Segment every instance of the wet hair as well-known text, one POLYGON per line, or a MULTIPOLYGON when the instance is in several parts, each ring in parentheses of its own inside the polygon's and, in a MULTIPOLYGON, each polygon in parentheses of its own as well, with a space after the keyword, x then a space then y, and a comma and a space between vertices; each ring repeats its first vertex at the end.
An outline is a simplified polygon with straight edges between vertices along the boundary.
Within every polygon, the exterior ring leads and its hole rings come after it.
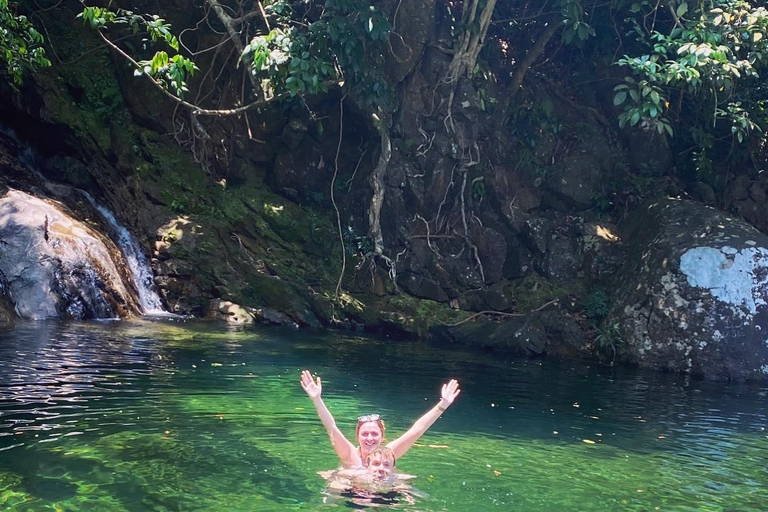
POLYGON ((360 429, 363 424, 369 422, 373 422, 377 424, 381 432, 382 442, 384 442, 385 434, 385 423, 377 415, 376 419, 367 420, 365 416, 361 416, 358 420, 356 428, 355 440, 358 440, 360 429))
POLYGON ((380 446, 370 451, 367 456, 365 462, 366 468, 369 464, 369 461, 373 456, 378 455, 383 458, 390 459, 392 460, 392 467, 394 468, 396 464, 396 459, 392 450, 385 446, 380 446))

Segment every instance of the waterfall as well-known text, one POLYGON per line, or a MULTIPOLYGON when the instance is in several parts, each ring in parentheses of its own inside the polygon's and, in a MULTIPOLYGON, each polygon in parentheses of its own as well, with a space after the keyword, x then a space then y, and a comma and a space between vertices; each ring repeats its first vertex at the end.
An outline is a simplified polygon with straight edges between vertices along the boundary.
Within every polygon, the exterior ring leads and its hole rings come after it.
POLYGON ((161 300, 154 288, 153 274, 148 261, 140 246, 131 233, 117 221, 112 212, 105 207, 97 203, 93 197, 85 191, 78 189, 94 208, 98 210, 110 226, 117 237, 116 244, 121 251, 131 273, 132 278, 139 294, 139 303, 145 315, 162 315, 167 314, 163 308, 161 300))
MULTIPOLYGON (((74 187, 70 187, 84 196, 89 202, 102 216, 112 230, 114 241, 122 254, 138 293, 138 302, 143 314, 148 315, 164 316, 169 315, 163 308, 162 302, 154 287, 153 274, 147 258, 141 247, 131 233, 119 223, 111 211, 97 202, 88 192, 74 187)), ((35 157, 34 150, 28 145, 20 142, 13 131, 0 128, 1 132, 12 138, 23 148, 20 157, 20 162, 44 183, 50 183, 35 165, 35 157)))

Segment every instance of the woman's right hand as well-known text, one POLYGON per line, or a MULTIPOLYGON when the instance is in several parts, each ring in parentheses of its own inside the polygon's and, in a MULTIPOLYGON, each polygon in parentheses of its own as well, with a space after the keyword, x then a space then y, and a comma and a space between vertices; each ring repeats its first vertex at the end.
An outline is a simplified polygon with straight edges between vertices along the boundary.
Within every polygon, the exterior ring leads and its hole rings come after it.
POLYGON ((322 390, 321 380, 319 376, 317 378, 315 382, 312 377, 311 373, 307 370, 303 370, 301 377, 301 385, 304 390, 310 398, 310 399, 314 400, 320 397, 322 390))
POLYGON ((458 395, 460 394, 460 389, 457 380, 451 379, 450 381, 442 386, 441 395, 441 401, 444 407, 450 406, 458 395))

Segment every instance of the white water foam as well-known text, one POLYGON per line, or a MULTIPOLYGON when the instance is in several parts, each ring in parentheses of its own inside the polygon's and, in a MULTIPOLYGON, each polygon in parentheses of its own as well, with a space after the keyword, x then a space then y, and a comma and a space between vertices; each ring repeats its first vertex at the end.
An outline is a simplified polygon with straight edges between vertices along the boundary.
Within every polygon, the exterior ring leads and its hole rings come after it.
POLYGON ((168 314, 163 308, 161 299, 154 289, 153 282, 153 273, 146 257, 141 248, 131 233, 118 222, 110 210, 100 204, 87 192, 80 190, 83 195, 101 214, 110 225, 117 236, 116 243, 120 249, 131 272, 132 278, 138 291, 139 301, 143 314, 147 315, 162 316, 168 314))

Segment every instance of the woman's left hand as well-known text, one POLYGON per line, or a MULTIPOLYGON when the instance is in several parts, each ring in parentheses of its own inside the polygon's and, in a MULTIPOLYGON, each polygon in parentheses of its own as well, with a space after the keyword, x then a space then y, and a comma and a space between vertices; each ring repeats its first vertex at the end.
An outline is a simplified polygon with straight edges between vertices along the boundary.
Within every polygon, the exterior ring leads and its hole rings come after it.
POLYGON ((443 402, 445 406, 451 405, 455 399, 460 393, 460 389, 457 380, 451 379, 450 381, 442 386, 441 397, 441 402, 443 402))

